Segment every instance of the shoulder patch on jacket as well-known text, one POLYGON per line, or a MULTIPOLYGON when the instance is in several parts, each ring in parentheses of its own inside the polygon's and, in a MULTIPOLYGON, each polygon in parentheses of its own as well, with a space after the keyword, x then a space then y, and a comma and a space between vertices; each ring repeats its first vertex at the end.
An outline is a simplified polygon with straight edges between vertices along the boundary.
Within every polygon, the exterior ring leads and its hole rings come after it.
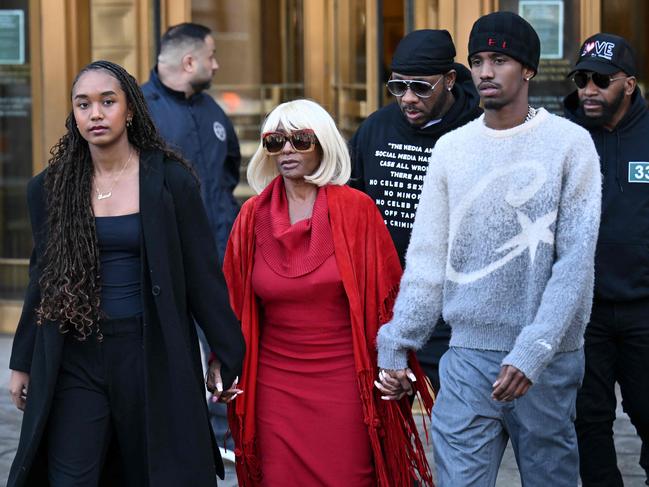
POLYGON ((216 121, 213 124, 213 128, 215 135, 220 141, 224 142, 226 139, 226 132, 225 128, 220 122, 216 121))

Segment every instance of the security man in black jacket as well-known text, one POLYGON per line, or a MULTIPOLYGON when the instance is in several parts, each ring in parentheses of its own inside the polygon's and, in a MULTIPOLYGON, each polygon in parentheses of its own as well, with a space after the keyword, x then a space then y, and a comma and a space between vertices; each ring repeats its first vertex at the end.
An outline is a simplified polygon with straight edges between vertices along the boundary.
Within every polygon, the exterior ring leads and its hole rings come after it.
POLYGON ((565 114, 568 118, 589 130, 599 153, 603 178, 602 216, 596 256, 595 294, 591 319, 585 334, 586 371, 582 387, 578 395, 576 428, 578 434, 581 476, 584 487, 595 486, 615 487, 624 485, 617 466, 613 435, 616 405, 615 382, 620 384, 624 407, 643 442, 643 452, 639 463, 649 473, 647 449, 649 442, 649 112, 636 81, 637 70, 634 54, 626 40, 618 36, 601 33, 588 38, 581 47, 578 61, 570 75, 578 89, 564 99, 565 114))
POLYGON ((230 232, 239 210, 239 206, 233 194, 238 183, 241 158, 239 142, 232 123, 223 110, 206 91, 210 86, 218 67, 215 57, 215 40, 209 28, 196 23, 184 23, 169 28, 161 40, 158 63, 151 72, 150 79, 142 88, 151 115, 160 133, 167 143, 193 165, 201 181, 201 193, 221 262, 222 261, 230 232))
MULTIPOLYGON (((454 60, 456 53, 452 38, 446 30, 423 29, 411 32, 402 39, 397 47, 390 66, 392 73, 386 87, 397 100, 371 114, 361 125, 351 141, 352 171, 351 186, 366 193, 374 200, 382 214, 403 266, 421 190, 432 150, 438 139, 447 133, 478 117, 482 112, 479 106, 480 100, 468 69, 454 60)), ((426 345, 416 354, 435 390, 439 390, 438 367, 439 360, 448 347, 450 328, 441 321, 426 345)))

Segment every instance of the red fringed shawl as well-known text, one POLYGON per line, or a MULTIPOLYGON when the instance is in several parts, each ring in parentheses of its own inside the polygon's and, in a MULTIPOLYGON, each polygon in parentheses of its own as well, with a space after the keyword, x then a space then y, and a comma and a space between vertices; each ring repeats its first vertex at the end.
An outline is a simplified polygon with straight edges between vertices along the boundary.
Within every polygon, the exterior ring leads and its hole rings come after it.
MULTIPOLYGON (((419 479, 423 485, 433 485, 432 477, 412 415, 410 402, 407 397, 398 402, 380 400, 380 393, 372 384, 378 373, 375 339, 380 326, 390 320, 402 271, 394 246, 380 214, 371 199, 362 193, 345 186, 325 186, 336 259, 350 306, 354 356, 364 417, 369 432, 378 487, 412 486, 412 479, 419 479)), ((241 322, 246 345, 246 354, 242 376, 239 385, 245 392, 229 406, 229 421, 235 443, 236 468, 240 487, 256 487, 260 485, 262 476, 258 455, 255 409, 259 340, 259 308, 252 286, 255 245, 255 211, 257 198, 252 198, 244 204, 233 228, 225 255, 224 272, 230 294, 231 306, 241 322)), ((412 353, 409 364, 417 377, 415 385, 427 414, 431 412, 433 400, 428 391, 427 380, 412 353)), ((277 178, 265 191, 272 191, 279 183, 277 178)))

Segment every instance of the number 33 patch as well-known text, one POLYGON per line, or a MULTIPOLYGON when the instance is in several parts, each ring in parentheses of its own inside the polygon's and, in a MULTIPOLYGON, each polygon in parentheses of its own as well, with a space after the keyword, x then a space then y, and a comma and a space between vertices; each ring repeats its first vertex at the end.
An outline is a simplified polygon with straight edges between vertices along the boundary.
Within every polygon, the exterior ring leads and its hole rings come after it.
POLYGON ((629 161, 628 178, 628 183, 649 183, 649 162, 645 161, 629 161))

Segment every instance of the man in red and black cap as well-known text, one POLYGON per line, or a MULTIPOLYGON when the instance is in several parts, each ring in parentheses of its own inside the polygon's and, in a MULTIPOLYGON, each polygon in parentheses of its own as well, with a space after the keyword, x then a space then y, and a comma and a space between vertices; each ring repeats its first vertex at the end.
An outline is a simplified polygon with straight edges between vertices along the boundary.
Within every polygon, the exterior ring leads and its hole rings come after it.
MULTIPOLYGON (((387 84, 388 91, 395 97, 395 101, 373 113, 361 125, 351 141, 352 171, 351 186, 366 193, 374 200, 382 214, 403 265, 421 189, 432 149, 440 137, 474 119, 480 115, 479 98, 466 67, 454 61, 456 53, 452 38, 446 30, 423 29, 410 32, 399 42, 391 63, 392 74, 387 84)), ((428 343, 416 354, 435 390, 439 389, 438 367, 439 359, 448 348, 450 329, 441 321, 428 343)))
POLYGON ((649 345, 649 183, 649 111, 635 79, 637 71, 633 49, 623 37, 601 33, 589 37, 580 48, 578 60, 570 75, 577 89, 564 100, 565 112, 568 118, 588 129, 596 145, 604 178, 601 223, 595 261, 595 295, 592 313, 585 335, 586 371, 582 387, 577 397, 577 415, 576 426, 579 443, 581 476, 584 487, 604 486, 609 487, 623 486, 623 480, 617 465, 613 433, 616 407, 615 382, 620 384, 624 407, 643 442, 643 453, 640 463, 645 472, 649 472, 649 345))
POLYGON ((531 25, 513 12, 496 12, 477 19, 469 37, 469 63, 473 79, 484 105, 484 115, 441 137, 433 150, 414 223, 403 276, 391 321, 380 328, 377 339, 379 378, 377 387, 387 401, 410 391, 407 353, 423 345, 441 314, 452 329, 450 347, 440 361, 440 391, 434 406, 431 427, 438 485, 494 487, 504 449, 511 439, 523 484, 527 487, 576 487, 579 467, 577 440, 573 422, 577 392, 584 371, 583 334, 590 313, 594 271, 594 254, 600 215, 601 181, 597 153, 588 132, 570 121, 529 105, 528 88, 538 68, 541 41, 531 25))

